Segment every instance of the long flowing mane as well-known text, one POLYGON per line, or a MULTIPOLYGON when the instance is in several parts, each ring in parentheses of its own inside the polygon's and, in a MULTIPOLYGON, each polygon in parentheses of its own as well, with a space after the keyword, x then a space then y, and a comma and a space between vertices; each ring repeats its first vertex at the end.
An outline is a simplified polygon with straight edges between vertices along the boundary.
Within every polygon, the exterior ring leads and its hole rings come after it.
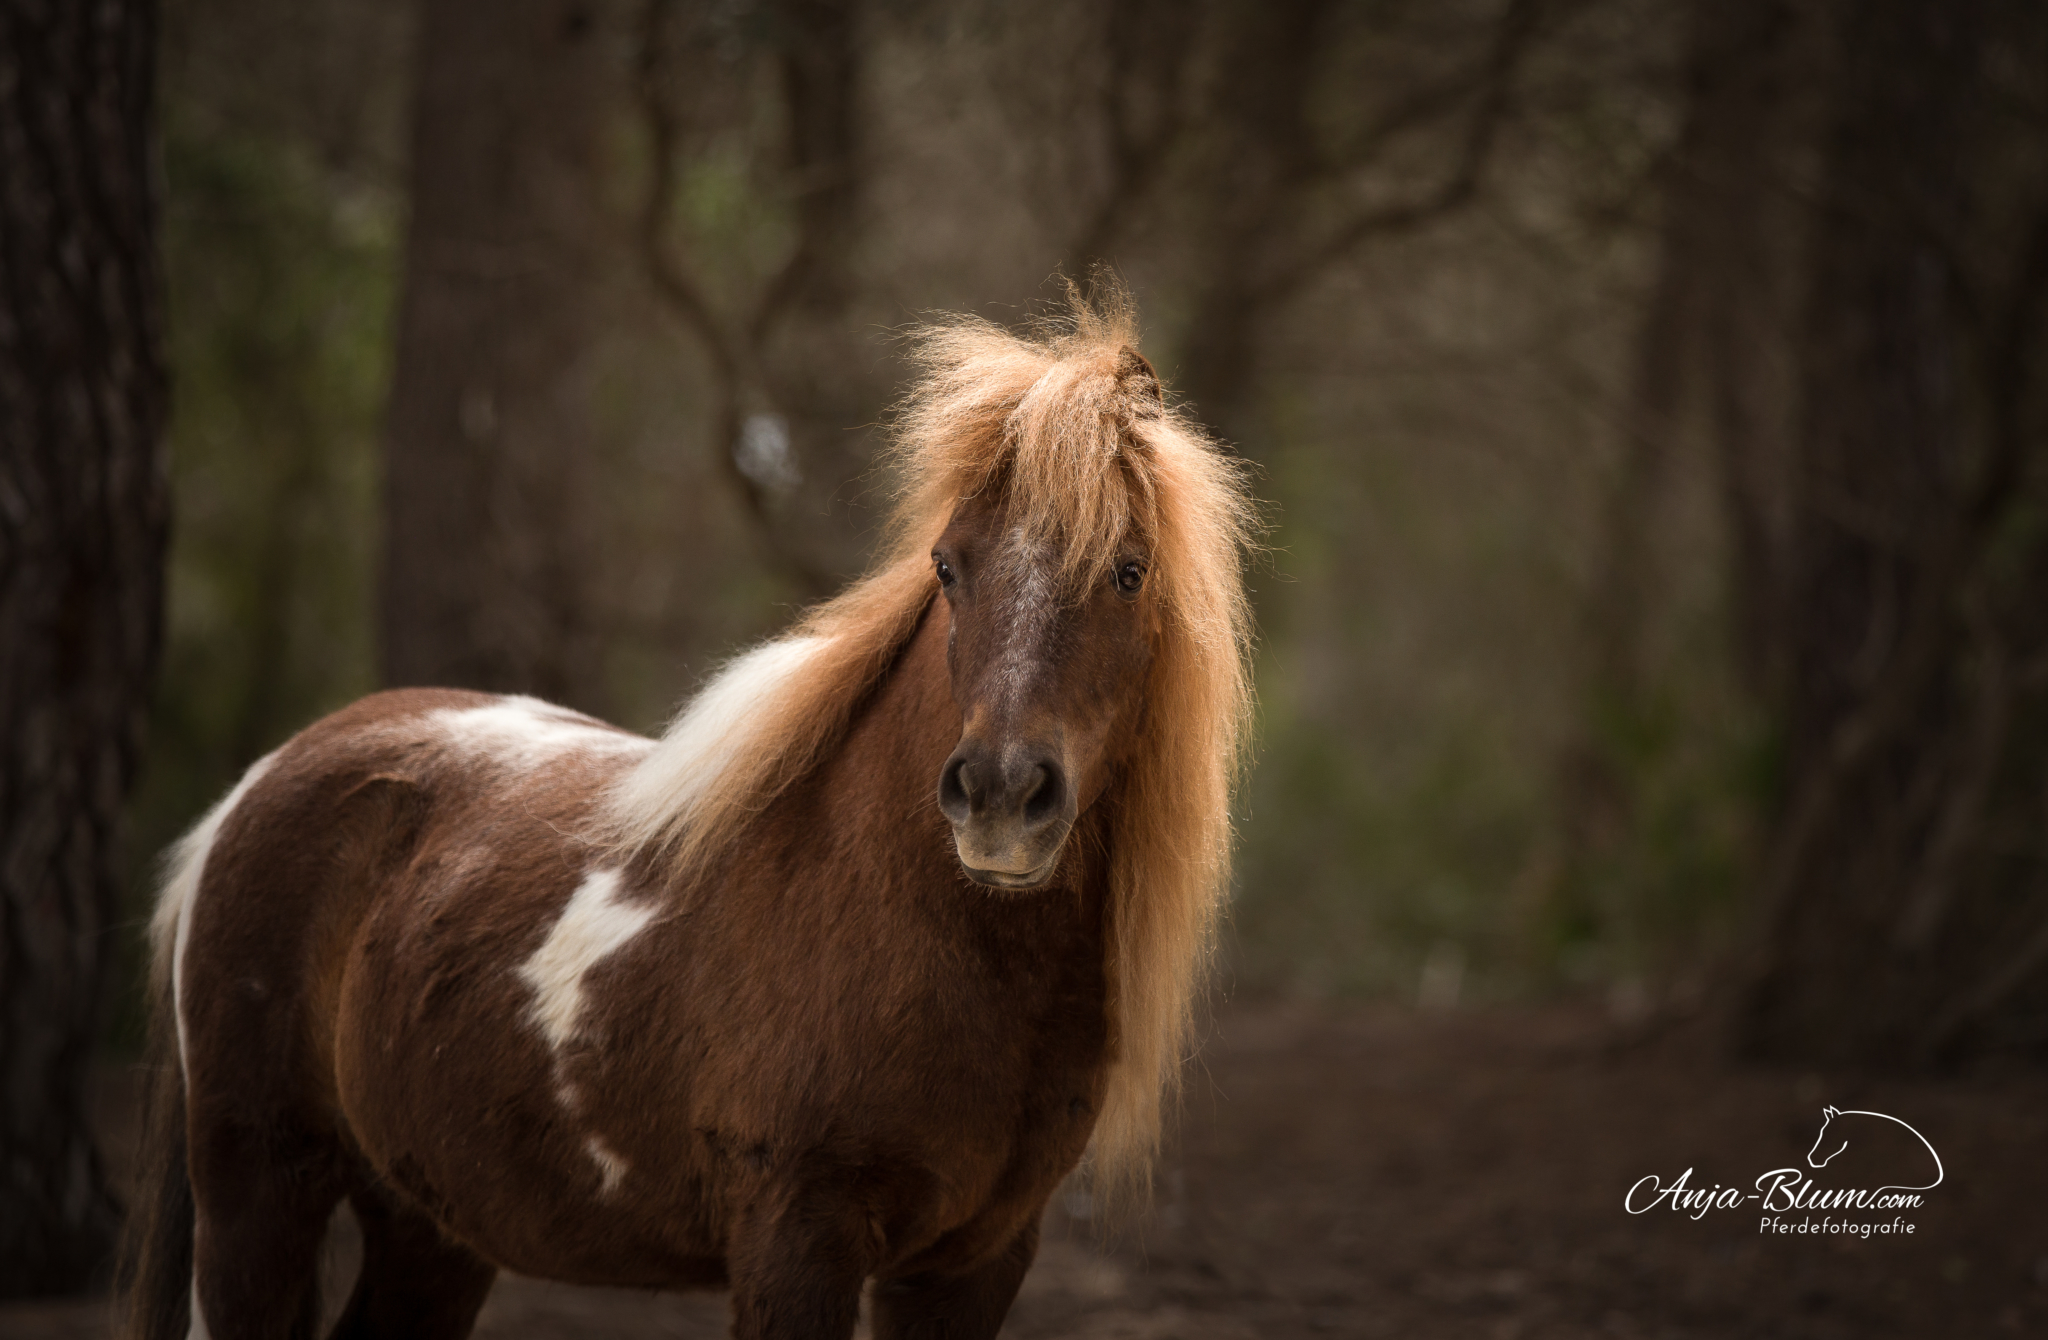
POLYGON ((1162 633, 1150 672, 1142 738, 1112 800, 1113 890, 1107 971, 1113 1067, 1093 1143, 1095 1174, 1112 1184, 1143 1182, 1159 1137, 1162 1096, 1175 1082, 1228 877, 1232 833, 1228 805, 1244 753, 1250 714, 1250 618, 1241 575, 1256 521, 1241 469, 1180 410, 1166 405, 1137 350, 1135 311, 1114 288, 1092 302, 1074 294, 1062 319, 1020 335, 979 319, 958 316, 917 327, 909 338, 921 375, 898 409, 890 457, 902 483, 882 554, 868 576, 808 613, 792 630, 735 660, 686 706, 649 756, 622 780, 607 802, 615 839, 629 851, 659 850, 684 871, 702 864, 748 818, 816 763, 911 633, 937 590, 928 551, 961 499, 1000 486, 1012 523, 1053 544, 1071 577, 1105 570, 1133 531, 1148 541, 1162 633))

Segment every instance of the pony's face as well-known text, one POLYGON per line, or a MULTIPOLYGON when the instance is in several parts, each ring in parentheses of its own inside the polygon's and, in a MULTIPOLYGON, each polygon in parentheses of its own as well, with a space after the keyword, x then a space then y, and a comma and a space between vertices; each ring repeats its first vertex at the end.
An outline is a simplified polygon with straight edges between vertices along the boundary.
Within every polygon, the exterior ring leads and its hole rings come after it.
POLYGON ((952 825, 957 854, 969 877, 984 885, 1008 889, 1035 889, 1052 879, 1064 842, 1080 813, 1101 794, 1136 737, 1158 617, 1147 591, 1151 555, 1135 540, 1116 555, 1109 571, 1080 579, 1063 576, 1060 554, 1007 523, 1001 505, 977 498, 962 502, 931 554, 950 620, 948 659, 952 694, 963 718, 962 736, 938 777, 939 806, 952 825))

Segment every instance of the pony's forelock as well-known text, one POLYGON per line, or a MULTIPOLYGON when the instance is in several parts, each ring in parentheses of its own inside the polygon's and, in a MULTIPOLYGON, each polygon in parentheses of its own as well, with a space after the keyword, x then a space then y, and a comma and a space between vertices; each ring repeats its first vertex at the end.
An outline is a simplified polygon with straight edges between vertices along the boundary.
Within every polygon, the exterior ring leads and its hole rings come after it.
MULTIPOLYGON (((1111 565, 1136 537, 1150 552, 1149 591, 1160 607, 1162 636, 1150 673, 1144 731, 1113 806, 1113 889, 1107 969, 1112 1066, 1092 1149, 1096 1180, 1110 1191, 1142 1188, 1161 1132, 1161 1105, 1179 1072, 1228 877, 1232 833, 1228 806, 1244 755, 1250 716, 1250 615, 1241 573, 1257 524, 1242 468, 1182 412, 1164 403, 1156 376, 1138 353, 1135 309, 1117 287, 1089 300, 1074 292, 1063 315, 1021 335, 968 315, 933 320, 909 332, 911 358, 921 374, 897 410, 888 459, 900 486, 882 557, 868 576, 811 612, 782 640, 773 664, 803 664, 751 698, 741 738, 697 710, 727 697, 716 679, 610 798, 610 816, 622 845, 666 847, 686 867, 696 864, 822 755, 909 635, 937 589, 927 553, 961 500, 995 489, 1008 522, 1047 544, 1073 582, 1111 565)), ((728 674, 758 673, 762 651, 737 660, 728 674)))
POLYGON ((1072 578, 1107 568, 1130 533, 1150 531, 1156 502, 1149 463, 1158 429, 1201 443, 1198 431, 1165 410, 1156 376, 1137 353, 1136 315, 1124 292, 1112 286, 1091 301, 1073 291, 1063 316, 1044 319, 1028 334, 1020 335, 977 317, 952 315, 909 331, 910 356, 923 375, 899 406, 888 461, 903 484, 891 528, 892 552, 920 554, 945 525, 959 499, 997 491, 1008 523, 1049 544, 1072 578))

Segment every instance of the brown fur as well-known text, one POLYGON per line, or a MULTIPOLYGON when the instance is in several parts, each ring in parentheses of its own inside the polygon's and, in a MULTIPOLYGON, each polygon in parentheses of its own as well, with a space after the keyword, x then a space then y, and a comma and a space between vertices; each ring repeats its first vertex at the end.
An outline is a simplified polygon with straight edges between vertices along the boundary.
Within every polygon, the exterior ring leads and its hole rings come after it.
POLYGON ((1108 1181, 1143 1180, 1160 1130, 1160 1098, 1177 1076, 1189 1028, 1189 1008, 1210 948, 1230 865, 1229 799, 1243 758, 1250 720, 1250 614, 1240 572, 1257 524, 1241 472, 1185 415, 1165 407, 1155 373, 1136 351, 1136 314, 1124 292, 1111 286, 1095 306, 1074 295, 1066 324, 1025 339, 980 319, 960 317, 920 328, 912 335, 914 358, 925 374, 900 408, 892 457, 902 486, 883 557, 873 574, 807 616, 791 635, 825 638, 828 654, 785 697, 760 705, 754 748, 697 809, 680 810, 661 792, 621 787, 612 810, 629 847, 669 841, 679 868, 690 869, 807 766, 837 733, 934 590, 928 552, 962 500, 1002 485, 1011 521, 1050 542, 1069 572, 1085 579, 1106 569, 1134 529, 1155 549, 1148 593, 1162 621, 1160 644, 1144 690, 1149 724, 1129 771, 1115 838, 1112 1024, 1117 1043, 1110 1090, 1094 1141, 1097 1172, 1108 1181))
MULTIPOLYGON (((597 1285, 730 1286, 738 1336, 849 1335, 863 1282, 872 1278, 876 1335, 993 1335, 1030 1260, 1043 1203, 1093 1140, 1104 1164, 1129 1170, 1150 1150, 1228 858, 1227 797, 1245 717, 1242 495, 1230 466, 1160 402, 1152 372, 1131 349, 1129 311, 1114 306, 1049 339, 1024 340, 973 322, 931 329, 899 441, 907 489, 894 545, 875 573, 801 624, 800 674, 733 673, 724 691, 761 688, 725 736, 689 724, 654 746, 556 709, 452 691, 407 690, 370 697, 292 739, 184 849, 157 925, 160 980, 176 969, 196 1280, 215 1338, 288 1334, 307 1313, 318 1244, 335 1203, 348 1196, 364 1225, 367 1259, 340 1333, 463 1335, 499 1267, 597 1285), (967 881, 932 788, 949 756, 980 731, 993 749, 1043 737, 1074 787, 1050 876, 1031 892, 992 892, 967 881), (991 555, 1044 554, 1059 580, 1048 645, 1022 678, 996 654, 1022 580, 991 555), (1139 552, 1151 566, 1142 595, 1111 586, 1114 566, 1139 552), (936 601, 935 543, 972 572, 936 601)), ((131 1334, 173 1335, 180 1309, 157 1268, 131 1334)), ((177 1169, 167 1167, 155 1259, 177 1261, 177 1169)))

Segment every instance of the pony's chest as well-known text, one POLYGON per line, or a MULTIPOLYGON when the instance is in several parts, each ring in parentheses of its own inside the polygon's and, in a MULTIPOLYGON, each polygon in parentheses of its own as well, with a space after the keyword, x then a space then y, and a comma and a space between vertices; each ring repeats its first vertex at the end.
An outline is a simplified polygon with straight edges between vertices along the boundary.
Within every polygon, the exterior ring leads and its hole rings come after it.
POLYGON ((1010 970, 979 956, 892 955, 887 933, 850 944, 794 919, 770 942, 759 928, 688 916, 661 917, 602 871, 582 873, 571 890, 521 907, 516 890, 419 891, 410 905, 368 925, 354 961, 353 1052, 341 1067, 351 1119, 379 1170, 423 1204, 463 1208, 456 1230, 515 1269, 568 1225, 630 1267, 618 1279, 643 1282, 719 1254, 732 1219, 765 1196, 850 1196, 882 1233, 892 1259, 974 1259, 1013 1235, 1084 1153, 1102 1097, 1106 1035, 1099 957, 1010 970))

